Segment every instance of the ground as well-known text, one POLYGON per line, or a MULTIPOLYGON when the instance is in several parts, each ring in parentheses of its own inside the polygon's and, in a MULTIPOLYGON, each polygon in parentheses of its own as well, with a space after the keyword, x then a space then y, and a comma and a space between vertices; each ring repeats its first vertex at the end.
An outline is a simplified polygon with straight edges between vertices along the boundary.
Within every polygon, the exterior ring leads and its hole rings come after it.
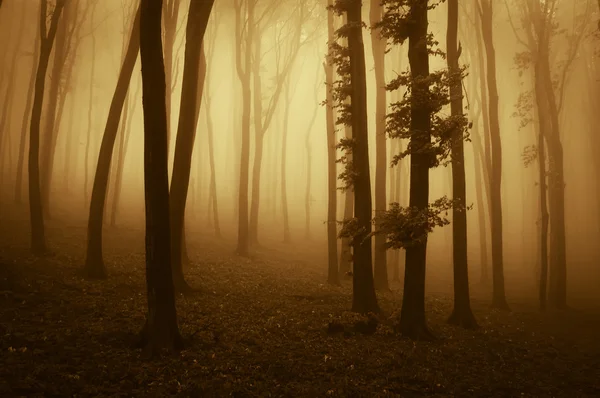
POLYGON ((415 342, 401 338, 393 331, 394 319, 401 303, 401 286, 393 284, 391 292, 377 294, 383 311, 375 334, 361 333, 355 325, 362 318, 347 311, 351 304, 351 283, 347 279, 340 288, 326 285, 324 256, 310 254, 306 246, 288 250, 281 245, 259 250, 251 260, 235 256, 232 242, 215 240, 206 234, 190 235, 191 264, 185 270, 189 282, 200 292, 177 300, 180 329, 188 344, 183 352, 147 361, 132 344, 144 321, 145 303, 143 236, 140 230, 107 227, 105 251, 110 275, 107 281, 85 281, 79 273, 83 263, 84 228, 50 223, 49 233, 53 256, 38 258, 28 255, 26 233, 6 224, 0 226, 0 350, 0 396, 282 396, 305 397, 332 396, 516 396, 561 397, 600 396, 600 312, 594 310, 539 313, 532 302, 511 300, 513 313, 492 312, 488 293, 475 287, 472 307, 482 328, 472 332, 445 324, 452 305, 450 293, 430 291, 427 301, 428 322, 439 340, 431 342, 415 342), (345 333, 328 333, 328 324, 344 326, 345 333))

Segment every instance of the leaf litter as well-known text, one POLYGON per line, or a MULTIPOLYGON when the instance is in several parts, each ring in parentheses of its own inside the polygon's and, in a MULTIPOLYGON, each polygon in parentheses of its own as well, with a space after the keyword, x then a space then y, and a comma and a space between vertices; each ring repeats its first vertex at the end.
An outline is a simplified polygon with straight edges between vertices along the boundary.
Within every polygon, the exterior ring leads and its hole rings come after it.
POLYGON ((106 281, 86 281, 78 273, 84 258, 80 248, 67 237, 55 234, 56 255, 40 259, 29 256, 24 248, 16 245, 0 250, 0 396, 237 396, 241 397, 288 396, 371 396, 375 397, 452 396, 505 396, 566 397, 600 396, 600 314, 574 311, 539 314, 532 305, 516 305, 512 314, 491 310, 485 294, 474 294, 473 309, 481 328, 470 332, 444 323, 453 305, 450 294, 432 293, 427 296, 427 319, 438 339, 432 342, 412 342, 396 334, 393 327, 401 305, 401 285, 393 285, 390 292, 377 293, 383 313, 372 318, 350 312, 351 280, 344 280, 340 288, 324 284, 325 260, 306 262, 297 254, 263 248, 250 260, 233 255, 226 244, 202 235, 203 244, 189 252, 203 254, 193 259, 184 272, 191 285, 200 288, 198 293, 176 298, 180 329, 188 344, 183 351, 147 361, 131 345, 144 320, 146 306, 143 246, 130 230, 112 231, 110 241, 121 241, 121 249, 107 248, 106 262, 110 273, 106 281))

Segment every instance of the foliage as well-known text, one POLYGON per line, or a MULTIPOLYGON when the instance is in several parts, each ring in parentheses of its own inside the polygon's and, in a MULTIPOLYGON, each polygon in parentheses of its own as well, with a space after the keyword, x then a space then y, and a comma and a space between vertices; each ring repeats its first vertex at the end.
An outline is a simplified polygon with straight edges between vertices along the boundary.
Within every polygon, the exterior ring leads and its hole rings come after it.
MULTIPOLYGON (((430 203, 427 209, 423 210, 413 207, 403 207, 396 203, 391 203, 389 209, 375 219, 376 230, 372 234, 384 234, 386 237, 386 244, 387 248, 396 249, 404 249, 423 242, 427 239, 428 234, 432 232, 435 227, 442 227, 450 224, 448 217, 448 213, 456 203, 444 196, 431 203, 430 203)), ((466 211, 467 207, 462 209, 466 211)))
POLYGON ((465 76, 466 67, 462 67, 459 72, 452 73, 445 69, 434 72, 424 79, 419 77, 413 78, 409 71, 401 74, 386 86, 387 90, 393 91, 405 86, 406 91, 402 99, 398 102, 391 104, 392 109, 387 116, 387 132, 390 137, 410 140, 405 150, 393 156, 392 165, 396 165, 402 159, 413 153, 429 153, 431 157, 430 167, 449 164, 452 142, 452 136, 457 129, 462 132, 464 139, 468 140, 469 136, 468 131, 472 125, 464 114, 458 117, 446 114, 442 111, 451 103, 450 88, 457 80, 461 81, 465 76), (431 112, 431 134, 433 141, 425 147, 415 148, 411 139, 416 132, 412 131, 410 124, 411 106, 421 106, 429 108, 431 112))

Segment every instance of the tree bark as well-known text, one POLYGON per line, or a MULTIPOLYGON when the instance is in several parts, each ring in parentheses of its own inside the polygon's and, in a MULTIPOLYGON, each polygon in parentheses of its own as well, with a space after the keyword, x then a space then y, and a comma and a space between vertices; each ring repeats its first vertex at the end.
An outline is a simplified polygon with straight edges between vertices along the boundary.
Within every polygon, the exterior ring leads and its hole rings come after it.
POLYGON ((99 152, 92 192, 89 211, 88 228, 88 236, 84 274, 90 278, 106 278, 106 268, 103 260, 102 239, 102 231, 109 176, 116 137, 118 131, 124 104, 130 84, 132 73, 138 57, 140 42, 140 10, 138 10, 134 23, 126 52, 110 107, 99 152))
MULTIPOLYGON (((380 38, 380 29, 371 29, 371 39, 375 73, 376 95, 376 107, 375 111, 376 125, 375 133, 376 139, 376 166, 375 189, 375 214, 378 215, 386 211, 387 194, 386 189, 387 168, 386 137, 386 109, 385 68, 385 41, 380 38)), ((379 290, 389 290, 387 263, 386 237, 382 234, 375 235, 374 272, 375 287, 379 290)), ((379 22, 382 16, 381 0, 371 0, 370 9, 370 22, 372 26, 379 22)))
MULTIPOLYGON (((327 237, 328 259, 328 283, 334 285, 339 285, 337 258, 337 178, 336 155, 336 139, 334 119, 333 96, 331 90, 333 85, 334 75, 333 63, 331 50, 329 50, 323 66, 325 70, 326 88, 326 133, 327 155, 327 174, 328 178, 327 183, 328 200, 327 211, 327 237)), ((327 10, 328 43, 334 41, 334 33, 333 10, 327 10)), ((333 0, 328 0, 327 4, 330 9, 333 5, 333 0)))
POLYGON ((491 215, 492 272, 493 276, 493 294, 492 307, 505 310, 510 309, 506 301, 504 275, 503 252, 503 226, 501 188, 502 166, 502 154, 498 105, 498 94, 496 78, 496 58, 493 39, 493 8, 491 0, 481 0, 480 10, 482 31, 487 61, 487 80, 489 100, 489 119, 490 125, 491 159, 490 195, 491 203, 490 211, 491 215))
MULTIPOLYGON (((454 287, 454 309, 447 322, 467 328, 474 328, 478 326, 470 306, 470 299, 468 269, 467 242, 466 185, 463 132, 462 127, 454 130, 452 134, 452 151, 451 155, 452 169, 452 184, 453 200, 452 223, 454 287)), ((461 71, 459 65, 459 60, 461 49, 458 42, 458 0, 448 0, 447 51, 448 70, 451 76, 450 96, 451 102, 451 116, 457 119, 463 117, 462 84, 461 71)))
MULTIPOLYGON (((410 19, 415 22, 409 33, 409 47, 408 54, 412 80, 411 107, 410 111, 411 117, 410 128, 411 132, 410 177, 410 183, 409 206, 421 212, 427 212, 429 203, 429 184, 430 152, 422 150, 431 144, 431 109, 419 99, 429 97, 429 57, 427 44, 428 22, 427 2, 414 2, 410 10, 410 19)), ((406 248, 404 289, 399 328, 401 333, 407 337, 414 339, 431 339, 432 335, 427 327, 425 315, 425 290, 427 238, 406 248)))
POLYGON ((37 63, 40 56, 40 46, 41 41, 39 32, 37 31, 32 62, 32 68, 31 75, 27 92, 27 97, 21 125, 21 130, 19 146, 19 153, 17 162, 17 166, 15 188, 15 203, 20 204, 22 201, 22 188, 25 152, 27 137, 27 130, 32 112, 32 104, 34 95, 34 91, 36 83, 36 77, 37 63))
POLYGON ((28 163, 29 179, 29 194, 31 237, 31 248, 33 253, 39 255, 45 253, 47 249, 46 244, 43 209, 40 185, 39 151, 40 147, 40 124, 44 97, 46 74, 61 14, 66 0, 57 0, 48 30, 46 24, 48 0, 42 0, 40 16, 40 57, 37 70, 35 88, 30 127, 30 143, 28 163))
POLYGON ((161 349, 175 350, 183 346, 178 327, 171 267, 170 244, 170 227, 168 172, 167 125, 167 117, 165 101, 166 91, 161 35, 161 18, 162 0, 142 0, 140 8, 140 49, 142 69, 144 121, 144 171, 146 227, 146 276, 148 311, 146 322, 142 331, 142 339, 145 344, 145 355, 150 356, 157 354, 161 349))
POLYGON ((254 36, 254 14, 255 2, 248 0, 234 0, 236 16, 236 43, 237 47, 236 56, 236 68, 237 74, 242 86, 242 132, 240 152, 240 164, 238 202, 238 232, 236 252, 242 256, 248 256, 249 252, 249 231, 248 208, 249 162, 250 148, 250 131, 251 93, 250 83, 251 69, 252 44, 254 36), (242 7, 244 3, 246 7, 242 16, 242 7), (244 15, 248 16, 244 21, 244 15), (245 30, 245 41, 243 38, 245 30), (243 41, 246 43, 243 47, 243 41))
POLYGON ((361 13, 362 5, 360 0, 353 0, 347 3, 348 37, 348 46, 350 58, 352 134, 354 140, 352 149, 353 159, 352 165, 355 177, 353 182, 355 206, 354 213, 359 231, 352 241, 354 266, 353 275, 353 295, 352 310, 359 313, 380 312, 375 291, 372 264, 371 225, 372 207, 368 144, 367 94, 366 85, 366 71, 364 49, 362 37, 362 22, 361 13))
POLYGON ((180 292, 190 291, 190 287, 184 279, 182 263, 182 252, 185 212, 194 143, 196 135, 197 121, 206 72, 205 60, 202 56, 202 43, 214 1, 204 1, 196 0, 190 2, 186 32, 186 41, 181 102, 175 149, 172 180, 170 193, 171 199, 170 207, 171 215, 171 250, 172 256, 173 278, 176 290, 180 292))

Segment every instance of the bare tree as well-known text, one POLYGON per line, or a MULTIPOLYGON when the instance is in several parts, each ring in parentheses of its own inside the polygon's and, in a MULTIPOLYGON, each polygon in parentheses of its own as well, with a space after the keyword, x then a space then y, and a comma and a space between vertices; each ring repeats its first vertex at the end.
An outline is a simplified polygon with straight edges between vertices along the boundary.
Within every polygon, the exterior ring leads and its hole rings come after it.
POLYGON ((161 20, 162 0, 142 0, 140 8, 140 49, 142 69, 144 121, 144 166, 146 229, 146 278, 148 305, 147 319, 141 334, 141 338, 147 356, 152 356, 162 349, 176 350, 183 345, 178 326, 171 266, 170 244, 170 228, 167 133, 166 90, 161 34, 161 20))
POLYGON ((90 204, 88 224, 88 237, 84 273, 91 278, 106 278, 106 268, 103 260, 102 245, 102 231, 109 176, 116 137, 133 70, 138 58, 139 48, 140 10, 138 9, 133 25, 129 41, 109 111, 100 148, 90 204))
POLYGON ((40 11, 40 56, 37 71, 30 127, 30 143, 28 164, 29 174, 29 196, 32 251, 36 254, 43 254, 47 250, 46 245, 43 208, 40 187, 39 149, 40 145, 40 125, 45 88, 46 74, 61 14, 65 4, 65 0, 57 0, 51 17, 50 26, 47 26, 48 0, 42 0, 40 11))
POLYGON ((196 133, 196 129, 206 70, 206 61, 202 56, 202 43, 214 1, 192 0, 190 5, 186 30, 186 42, 181 103, 174 158, 173 172, 170 191, 171 233, 171 249, 173 273, 173 280, 177 291, 185 292, 191 289, 184 279, 182 263, 182 252, 185 211, 187 198, 193 149, 196 133))

